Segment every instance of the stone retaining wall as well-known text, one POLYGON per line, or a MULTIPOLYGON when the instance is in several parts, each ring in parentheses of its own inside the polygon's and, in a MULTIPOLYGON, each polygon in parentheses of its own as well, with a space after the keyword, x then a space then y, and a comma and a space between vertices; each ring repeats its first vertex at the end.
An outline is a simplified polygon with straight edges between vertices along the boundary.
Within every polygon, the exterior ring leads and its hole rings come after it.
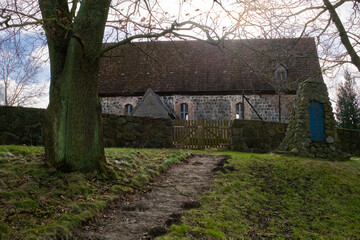
POLYGON ((354 156, 360 156, 360 130, 346 129, 338 128, 337 130, 338 140, 339 144, 338 145, 343 152, 346 152, 351 154, 354 156))
MULTIPOLYGON (((232 149, 236 151, 262 153, 271 151, 277 149, 284 138, 288 123, 271 122, 255 120, 234 120, 232 127, 232 149)), ((360 156, 360 130, 344 129, 338 127, 337 132, 336 141, 342 152, 349 153, 353 156, 360 156)))
MULTIPOLYGON (((158 119, 146 117, 140 117, 120 116, 103 114, 103 119, 104 141, 105 147, 134 147, 155 148, 172 147, 172 122, 168 119, 158 119)), ((8 107, 0 106, 0 145, 5 144, 43 145, 43 125, 44 109, 27 108, 17 107, 8 107)))
MULTIPOLYGON (((172 147, 172 122, 168 119, 157 119, 146 117, 134 117, 103 114, 103 119, 104 141, 106 147, 153 147, 155 148, 172 147)), ((43 145, 42 128, 44 109, 9 107, 0 106, 0 145, 5 144, 12 144, 43 145)), ((232 125, 232 149, 236 151, 251 152, 268 152, 278 148, 284 137, 288 123, 271 122, 256 120, 249 120, 235 119, 232 125)), ((360 156, 360 130, 338 129, 336 138, 343 152, 347 152, 355 156, 360 156)))
POLYGON ((44 109, 29 108, 15 107, 10 107, 0 106, 0 144, 15 144, 38 145, 43 145, 43 129, 42 127, 43 123, 44 109))
POLYGON ((277 149, 280 144, 285 136, 285 132, 287 127, 287 123, 272 122, 256 120, 243 120, 237 119, 233 121, 232 128, 232 149, 236 151, 249 152, 263 153, 268 152, 272 150, 277 149))
POLYGON ((172 147, 172 140, 173 126, 171 120, 167 119, 144 117, 121 116, 115 115, 107 115, 103 114, 103 127, 104 143, 105 147, 114 147, 157 148, 168 148, 172 147))

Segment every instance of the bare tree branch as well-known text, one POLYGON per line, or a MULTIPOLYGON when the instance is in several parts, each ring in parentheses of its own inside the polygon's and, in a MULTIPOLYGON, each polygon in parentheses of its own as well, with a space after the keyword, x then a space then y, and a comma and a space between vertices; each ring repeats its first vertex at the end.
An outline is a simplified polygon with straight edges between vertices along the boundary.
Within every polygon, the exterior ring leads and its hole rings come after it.
POLYGON ((22 106, 26 104, 35 104, 39 99, 45 95, 47 88, 46 82, 42 83, 37 77, 42 63, 41 59, 32 55, 36 47, 28 41, 21 39, 21 33, 17 32, 13 33, 11 32, 7 34, 11 36, 11 38, 4 37, 5 41, 1 44, 0 51, 0 78, 1 92, 0 103, 9 106, 22 106))
POLYGON ((341 41, 345 47, 351 58, 351 61, 358 69, 360 72, 360 58, 356 51, 354 49, 350 41, 346 30, 345 29, 343 24, 335 10, 334 6, 331 4, 329 0, 323 0, 324 3, 326 7, 330 14, 332 20, 336 26, 337 30, 338 29, 341 40, 341 41))

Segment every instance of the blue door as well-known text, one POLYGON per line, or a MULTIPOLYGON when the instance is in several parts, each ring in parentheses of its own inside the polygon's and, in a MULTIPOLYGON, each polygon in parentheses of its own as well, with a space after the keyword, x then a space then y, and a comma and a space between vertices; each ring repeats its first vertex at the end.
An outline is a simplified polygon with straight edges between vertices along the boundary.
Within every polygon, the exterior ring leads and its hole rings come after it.
POLYGON ((321 103, 314 101, 310 103, 309 109, 310 117, 310 126, 311 140, 314 141, 323 141, 325 140, 324 127, 323 107, 321 103))

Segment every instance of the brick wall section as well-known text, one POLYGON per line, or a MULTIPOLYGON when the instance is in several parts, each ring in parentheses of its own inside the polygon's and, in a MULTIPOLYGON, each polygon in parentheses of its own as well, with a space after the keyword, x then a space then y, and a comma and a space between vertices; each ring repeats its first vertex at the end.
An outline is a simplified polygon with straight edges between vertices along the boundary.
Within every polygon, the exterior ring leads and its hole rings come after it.
POLYGON ((287 123, 271 122, 256 120, 247 120, 237 119, 233 121, 232 128, 232 149, 236 151, 249 152, 263 153, 268 152, 277 148, 280 144, 285 136, 285 132, 287 127, 287 123))
MULTIPOLYGON (((235 119, 236 115, 236 104, 242 102, 242 94, 238 95, 182 95, 160 96, 167 105, 167 106, 175 111, 178 117, 180 117, 180 105, 183 103, 188 103, 189 119, 197 119, 201 118, 206 119, 225 119, 223 120, 235 119)), ((279 99, 278 95, 269 95, 247 95, 250 102, 263 119, 267 121, 279 121, 279 99)), ((102 108, 104 113, 123 115, 123 107, 127 104, 132 104, 134 108, 142 97, 107 97, 105 98, 101 98, 102 108)), ((281 122, 287 122, 291 114, 292 109, 295 97, 295 95, 281 95, 281 122)), ((245 119, 259 119, 257 115, 245 100, 244 109, 245 119)))
MULTIPOLYGON (((105 147, 141 147, 150 148, 154 147, 159 148, 168 147, 172 147, 172 122, 168 119, 157 119, 145 117, 137 117, 110 115, 103 114, 103 121, 104 139, 105 147)), ((0 145, 11 144, 43 145, 43 123, 44 109, 9 107, 0 106, 0 145)))
POLYGON ((340 143, 339 146, 343 152, 347 152, 350 153, 354 156, 360 156, 360 130, 345 129, 339 128, 337 129, 338 139, 340 143))

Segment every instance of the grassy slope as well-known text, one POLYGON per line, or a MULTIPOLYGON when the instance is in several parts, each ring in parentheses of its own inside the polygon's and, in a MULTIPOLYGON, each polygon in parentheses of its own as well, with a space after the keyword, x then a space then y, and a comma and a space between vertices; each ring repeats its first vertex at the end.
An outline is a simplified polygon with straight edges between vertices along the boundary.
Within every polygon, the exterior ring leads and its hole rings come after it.
POLYGON ((213 190, 205 194, 201 199, 201 208, 187 211, 183 217, 182 225, 173 225, 170 233, 160 239, 273 239, 357 239, 360 235, 360 161, 334 162, 303 158, 226 152, 232 156, 229 164, 235 167, 237 171, 228 171, 224 174, 220 173, 213 186, 213 190))
POLYGON ((22 239, 55 238, 55 236, 69 236, 72 230, 83 221, 93 217, 116 198, 132 192, 147 183, 170 165, 180 161, 188 156, 189 152, 180 150, 122 149, 106 149, 107 160, 111 167, 114 177, 91 178, 78 172, 70 173, 60 173, 44 165, 42 161, 43 155, 43 148, 39 147, 15 146, 0 146, 0 239, 22 239))

